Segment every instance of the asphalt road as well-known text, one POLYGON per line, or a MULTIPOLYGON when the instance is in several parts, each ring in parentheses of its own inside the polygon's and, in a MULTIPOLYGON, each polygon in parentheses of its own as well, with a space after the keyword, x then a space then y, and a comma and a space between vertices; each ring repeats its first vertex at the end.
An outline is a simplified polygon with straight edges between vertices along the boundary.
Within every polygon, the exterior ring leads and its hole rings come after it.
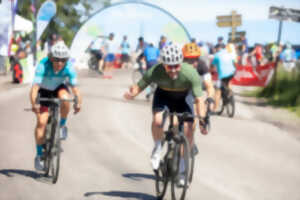
MULTIPOLYGON (((134 101, 125 101, 122 96, 131 83, 130 71, 117 71, 112 80, 105 80, 98 77, 91 77, 83 72, 80 78, 80 86, 83 96, 83 105, 82 112, 77 115, 71 114, 68 120, 69 138, 63 144, 64 151, 61 160, 61 169, 58 182, 54 185, 34 171, 33 164, 33 159, 35 155, 35 147, 33 135, 35 120, 33 113, 23 111, 30 106, 28 96, 29 86, 10 89, 0 92, 0 200, 81 200, 85 199, 110 200, 136 199, 143 200, 155 200, 154 178, 149 159, 153 144, 150 130, 151 116, 151 103, 146 101, 143 93, 134 101)), ((296 130, 278 126, 267 119, 267 115, 262 113, 272 112, 263 107, 256 108, 238 99, 236 117, 232 119, 225 116, 213 116, 212 121, 212 129, 208 136, 202 136, 197 130, 195 139, 200 152, 197 157, 194 180, 188 191, 186 199, 195 200, 201 199, 216 200, 300 200, 300 194, 300 142, 295 136, 296 130)), ((170 200, 169 191, 166 197, 170 200)))

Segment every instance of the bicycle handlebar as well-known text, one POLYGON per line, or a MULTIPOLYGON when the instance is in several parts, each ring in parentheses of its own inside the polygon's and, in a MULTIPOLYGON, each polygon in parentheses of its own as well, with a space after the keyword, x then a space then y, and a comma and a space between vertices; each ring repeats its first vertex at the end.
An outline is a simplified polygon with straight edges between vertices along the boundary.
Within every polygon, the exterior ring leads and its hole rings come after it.
POLYGON ((47 102, 58 103, 67 101, 68 102, 72 102, 77 103, 78 101, 77 97, 76 96, 73 98, 66 99, 54 98, 43 98, 45 97, 41 98, 39 98, 38 97, 37 102, 47 102))

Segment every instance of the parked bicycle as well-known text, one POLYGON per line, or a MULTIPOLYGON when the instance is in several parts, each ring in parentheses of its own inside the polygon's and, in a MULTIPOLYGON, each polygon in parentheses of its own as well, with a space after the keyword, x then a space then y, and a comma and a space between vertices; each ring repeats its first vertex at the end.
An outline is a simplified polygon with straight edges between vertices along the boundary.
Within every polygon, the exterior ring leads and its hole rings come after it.
MULTIPOLYGON (((43 102, 49 102, 49 115, 47 125, 45 131, 45 141, 44 150, 42 158, 44 162, 44 176, 52 179, 52 183, 54 184, 57 182, 59 174, 60 162, 60 154, 62 151, 60 136, 60 127, 59 123, 60 119, 60 106, 63 101, 67 101, 77 103, 77 99, 75 98, 70 99, 48 98, 38 98, 37 101, 38 103, 43 102)), ((30 109, 25 109, 28 110, 32 110, 30 109)))
POLYGON ((216 111, 216 114, 221 115, 223 112, 226 107, 226 112, 228 116, 232 118, 234 116, 235 112, 235 101, 234 97, 233 92, 230 88, 228 88, 222 84, 221 89, 221 96, 219 106, 220 110, 216 111))

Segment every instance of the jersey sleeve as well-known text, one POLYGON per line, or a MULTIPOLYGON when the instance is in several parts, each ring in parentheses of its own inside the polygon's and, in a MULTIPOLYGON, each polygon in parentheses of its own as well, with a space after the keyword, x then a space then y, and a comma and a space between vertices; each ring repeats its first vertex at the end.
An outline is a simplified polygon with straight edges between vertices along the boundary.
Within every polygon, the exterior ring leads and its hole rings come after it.
POLYGON ((196 97, 201 97, 202 95, 202 82, 200 76, 196 70, 195 70, 191 73, 193 74, 189 77, 191 77, 190 79, 192 88, 192 92, 195 98, 196 97))
POLYGON ((155 66, 154 66, 148 70, 146 72, 142 78, 137 84, 141 90, 145 89, 151 82, 153 82, 154 73, 155 69, 159 66, 157 65, 155 66))
POLYGON ((69 82, 71 86, 77 86, 78 82, 77 74, 73 66, 69 63, 68 70, 68 74, 69 82))
POLYGON ((39 86, 42 82, 45 72, 45 64, 44 62, 40 62, 37 67, 35 71, 35 75, 34 77, 33 84, 38 84, 39 86))

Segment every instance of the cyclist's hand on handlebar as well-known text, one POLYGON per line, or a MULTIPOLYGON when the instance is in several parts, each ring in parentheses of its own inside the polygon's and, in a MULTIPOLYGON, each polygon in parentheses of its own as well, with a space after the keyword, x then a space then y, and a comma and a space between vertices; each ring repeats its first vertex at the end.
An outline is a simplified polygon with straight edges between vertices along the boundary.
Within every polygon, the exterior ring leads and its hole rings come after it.
POLYGON ((81 105, 77 103, 75 103, 74 106, 74 114, 77 114, 81 109, 81 105))
POLYGON ((32 107, 32 111, 37 114, 38 113, 40 112, 40 108, 38 104, 33 104, 32 107))
POLYGON ((124 98, 127 100, 133 100, 134 98, 134 96, 130 93, 132 92, 127 92, 124 94, 124 98))
POLYGON ((204 119, 200 119, 199 121, 199 125, 200 131, 203 135, 207 135, 208 134, 207 125, 204 119))

